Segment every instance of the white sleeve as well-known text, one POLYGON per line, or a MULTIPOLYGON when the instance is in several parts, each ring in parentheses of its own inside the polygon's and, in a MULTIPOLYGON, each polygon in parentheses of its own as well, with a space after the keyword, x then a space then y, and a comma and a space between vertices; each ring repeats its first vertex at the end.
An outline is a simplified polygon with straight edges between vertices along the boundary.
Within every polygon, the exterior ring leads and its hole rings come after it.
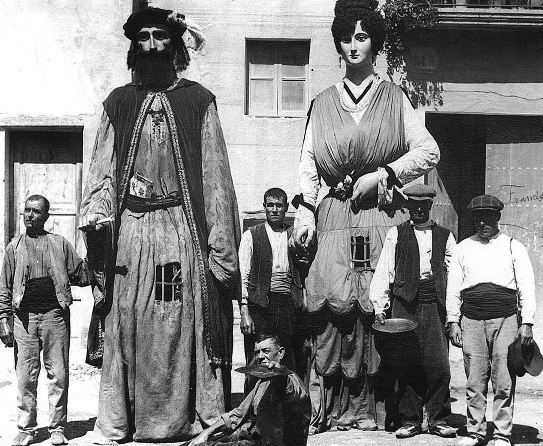
POLYGON ((463 276, 461 264, 461 250, 459 246, 454 249, 450 264, 450 266, 447 283, 446 303, 447 317, 447 322, 459 322, 461 315, 461 307, 462 301, 460 292, 462 288, 463 276))
POLYGON ((452 232, 451 232, 447 240, 445 250, 445 256, 444 261, 447 272, 450 270, 451 259, 455 249, 456 245, 456 241, 452 232))
POLYGON ((239 259, 241 278, 242 303, 246 302, 248 298, 248 286, 251 270, 252 257, 253 249, 253 243, 252 234, 250 230, 246 230, 242 235, 239 248, 239 259))
MULTIPOLYGON (((315 162, 312 141, 312 125, 310 117, 306 129, 298 172, 300 189, 300 193, 302 193, 305 202, 314 206, 316 205, 317 196, 320 188, 320 179, 317 172, 317 168, 315 162)), ((301 204, 296 211, 294 226, 296 228, 304 226, 315 229, 315 217, 313 213, 301 204)))
POLYGON ((410 182, 431 170, 438 162, 440 158, 440 152, 437 143, 425 127, 420 118, 416 113, 407 97, 403 95, 404 126, 406 143, 408 152, 395 161, 389 164, 395 173, 399 181, 404 185, 410 182))
POLYGON ((383 314, 390 305, 390 284, 394 282, 395 274, 395 253, 397 241, 397 227, 392 227, 387 233, 379 259, 371 281, 369 298, 373 305, 376 314, 383 314))
POLYGON ((533 324, 536 310, 535 283, 533 268, 527 251, 524 245, 517 240, 513 240, 511 249, 512 251, 513 261, 519 294, 519 304, 521 312, 522 324, 533 324))

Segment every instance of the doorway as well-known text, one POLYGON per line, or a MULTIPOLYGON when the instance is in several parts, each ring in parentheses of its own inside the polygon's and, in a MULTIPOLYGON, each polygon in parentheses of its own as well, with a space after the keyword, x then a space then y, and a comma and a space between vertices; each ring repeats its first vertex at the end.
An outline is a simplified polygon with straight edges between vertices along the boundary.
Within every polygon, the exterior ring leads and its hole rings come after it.
POLYGON ((50 202, 50 215, 45 227, 47 231, 62 235, 77 249, 78 241, 77 227, 79 206, 81 201, 81 184, 83 149, 83 128, 65 129, 56 128, 43 130, 13 130, 9 132, 10 151, 9 194, 10 204, 9 233, 10 239, 24 232, 23 214, 25 201, 28 196, 38 194, 45 196, 50 202))
POLYGON ((435 220, 453 232, 458 241, 473 235, 473 227, 467 206, 473 197, 485 193, 486 139, 485 116, 478 115, 426 113, 426 127, 434 137, 440 148, 441 154, 441 159, 437 167, 428 174, 428 183, 436 190, 437 195, 434 201, 433 214, 435 220))

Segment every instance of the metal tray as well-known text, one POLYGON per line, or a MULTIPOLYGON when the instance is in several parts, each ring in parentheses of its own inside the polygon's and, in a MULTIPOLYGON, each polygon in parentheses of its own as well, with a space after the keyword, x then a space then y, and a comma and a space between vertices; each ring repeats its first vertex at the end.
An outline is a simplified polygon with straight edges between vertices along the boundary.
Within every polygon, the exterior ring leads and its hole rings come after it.
POLYGON ((384 324, 381 324, 377 321, 373 323, 372 327, 376 330, 380 332, 389 333, 400 333, 409 331, 414 330, 418 326, 417 322, 413 321, 409 319, 401 318, 389 318, 391 319, 386 319, 384 324))
POLYGON ((286 375, 293 373, 291 370, 284 368, 278 368, 270 369, 266 366, 257 365, 256 364, 242 367, 235 369, 235 371, 241 373, 255 377, 261 379, 269 378, 277 376, 286 375))

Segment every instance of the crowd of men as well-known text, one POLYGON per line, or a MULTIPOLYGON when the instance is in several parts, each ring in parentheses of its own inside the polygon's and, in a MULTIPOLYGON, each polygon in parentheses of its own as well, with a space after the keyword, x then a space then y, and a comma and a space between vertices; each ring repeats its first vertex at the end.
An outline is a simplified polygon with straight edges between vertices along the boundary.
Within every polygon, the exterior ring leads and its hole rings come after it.
MULTIPOLYGON (((93 286, 95 327, 103 341, 101 380, 95 442, 106 445, 124 441, 188 441, 192 445, 305 445, 309 431, 320 389, 308 390, 311 373, 311 324, 305 310, 309 297, 303 286, 311 259, 310 253, 300 253, 292 242, 292 229, 285 225, 288 197, 279 187, 264 193, 265 221, 240 234, 237 205, 225 146, 213 95, 200 85, 177 77, 191 60, 181 37, 188 29, 198 46, 203 38, 199 28, 186 21, 183 15, 154 7, 132 13, 123 29, 131 44, 127 65, 134 70, 134 83, 114 90, 106 100, 82 204, 80 229, 85 233, 88 255, 83 261, 64 237, 44 230, 51 206, 43 195, 32 195, 26 200, 24 214, 25 233, 15 238, 5 250, 0 279, 0 338, 7 347, 15 346, 15 365, 18 383, 18 433, 11 446, 26 446, 35 440, 37 381, 41 366, 40 353, 49 379, 50 431, 52 445, 66 444, 69 358, 71 286, 93 286), (237 408, 231 408, 232 302, 238 295, 247 364, 257 371, 246 378, 245 399, 237 408)), ((389 230, 369 289, 377 329, 399 319, 413 322, 412 329, 397 333, 381 356, 381 374, 387 378, 399 421, 395 436, 403 439, 422 433, 424 407, 429 434, 454 438, 457 430, 449 425, 450 405, 449 341, 463 350, 466 375, 467 437, 459 439, 459 446, 478 446, 486 441, 486 404, 489 379, 494 387, 494 437, 496 446, 511 444, 516 373, 539 373, 543 364, 532 334, 536 302, 533 270, 525 247, 498 229, 503 203, 492 195, 475 196, 469 205, 476 233, 457 245, 451 232, 429 218, 435 191, 427 185, 417 184, 403 189, 409 220, 389 230), (520 357, 520 367, 514 372, 508 363, 520 357)))

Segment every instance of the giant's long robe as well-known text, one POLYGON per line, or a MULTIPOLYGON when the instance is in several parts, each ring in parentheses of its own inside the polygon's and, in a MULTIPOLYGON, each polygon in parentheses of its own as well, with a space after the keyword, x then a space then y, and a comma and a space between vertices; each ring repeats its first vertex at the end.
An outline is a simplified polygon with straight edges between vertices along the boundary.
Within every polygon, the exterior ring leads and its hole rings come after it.
MULTIPOLYGON (((387 230, 408 218, 397 211, 392 217, 378 206, 378 198, 366 199, 360 207, 354 206, 350 198, 341 198, 337 193, 330 193, 320 202, 315 215, 302 206, 297 209, 295 230, 303 226, 317 229, 317 251, 306 280, 309 312, 315 316, 316 324, 313 347, 314 368, 310 385, 313 410, 312 428, 330 429, 335 399, 339 399, 335 416, 337 425, 347 429, 353 426, 363 429, 376 429, 373 391, 368 376, 378 372, 380 358, 375 348, 371 325, 373 308, 368 298, 369 287, 387 230)), ((388 165, 402 184, 408 183, 431 169, 439 159, 439 150, 434 140, 415 115, 412 107, 398 86, 382 80, 377 76, 371 75, 359 85, 360 90, 369 89, 358 105, 352 103, 340 83, 325 90, 315 98, 306 130, 299 171, 301 191, 306 202, 315 205, 322 178, 329 187, 335 187, 350 175, 355 185, 358 178, 388 165)), ((384 189, 379 185, 380 196, 386 192, 386 180, 384 189)))
POLYGON ((106 438, 120 440, 132 434, 135 440, 187 439, 193 436, 212 423, 224 412, 228 389, 232 342, 232 298, 238 279, 237 249, 239 238, 238 210, 224 140, 212 94, 197 83, 181 80, 175 87, 161 93, 148 93, 131 85, 114 90, 106 100, 82 203, 81 215, 98 214, 104 217, 114 215, 113 240, 97 233, 103 244, 89 241, 89 257, 95 260, 105 253, 113 242, 105 272, 106 308, 110 308, 105 321, 104 356, 96 430, 106 438), (178 190, 182 198, 182 205, 145 212, 134 212, 126 203, 131 179, 135 172, 152 181, 155 193, 166 195, 178 190), (178 261, 180 267, 181 295, 168 300, 155 292, 156 266, 178 261))

